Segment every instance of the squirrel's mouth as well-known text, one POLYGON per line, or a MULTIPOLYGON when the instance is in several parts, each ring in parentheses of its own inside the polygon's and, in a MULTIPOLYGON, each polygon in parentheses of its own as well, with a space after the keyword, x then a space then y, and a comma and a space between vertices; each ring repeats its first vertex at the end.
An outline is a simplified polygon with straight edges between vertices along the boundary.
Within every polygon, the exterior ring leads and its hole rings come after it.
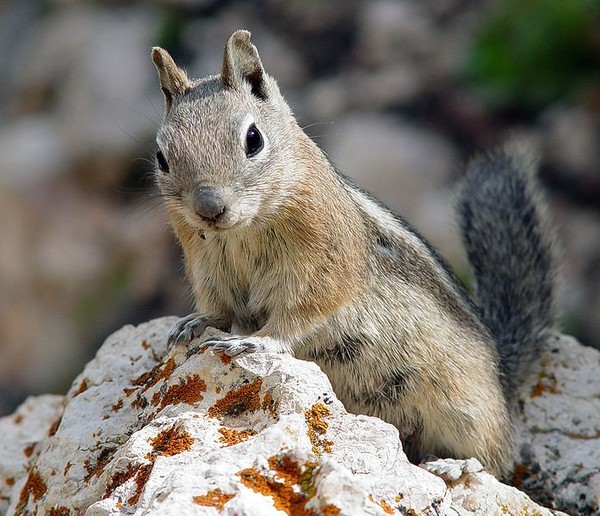
POLYGON ((214 220, 212 220, 201 217, 194 213, 190 213, 189 210, 185 210, 184 217, 189 225, 195 228, 199 233, 220 232, 229 230, 238 225, 239 219, 231 214, 226 214, 214 220))

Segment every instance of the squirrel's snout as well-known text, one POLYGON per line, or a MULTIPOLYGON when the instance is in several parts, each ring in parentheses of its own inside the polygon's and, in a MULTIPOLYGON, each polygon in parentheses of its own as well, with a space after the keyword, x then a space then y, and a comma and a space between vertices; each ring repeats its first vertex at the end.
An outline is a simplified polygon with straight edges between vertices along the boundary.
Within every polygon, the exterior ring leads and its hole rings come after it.
POLYGON ((217 188, 211 187, 199 187, 194 192, 192 199, 192 207, 196 214, 205 220, 212 222, 217 222, 224 217, 227 210, 227 204, 224 195, 217 188))

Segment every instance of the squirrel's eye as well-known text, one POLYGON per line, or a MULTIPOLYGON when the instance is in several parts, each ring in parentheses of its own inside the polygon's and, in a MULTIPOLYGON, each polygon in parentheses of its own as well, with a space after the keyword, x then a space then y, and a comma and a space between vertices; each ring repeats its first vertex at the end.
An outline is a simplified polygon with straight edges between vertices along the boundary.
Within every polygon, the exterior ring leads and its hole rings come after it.
POLYGON ((256 155, 262 149, 264 144, 262 136, 255 124, 252 124, 248 129, 246 135, 246 146, 245 151, 247 157, 252 157, 256 155))
POLYGON ((169 171, 169 167, 168 163, 161 150, 159 148, 156 153, 156 157, 159 169, 163 172, 166 173, 170 172, 169 171))

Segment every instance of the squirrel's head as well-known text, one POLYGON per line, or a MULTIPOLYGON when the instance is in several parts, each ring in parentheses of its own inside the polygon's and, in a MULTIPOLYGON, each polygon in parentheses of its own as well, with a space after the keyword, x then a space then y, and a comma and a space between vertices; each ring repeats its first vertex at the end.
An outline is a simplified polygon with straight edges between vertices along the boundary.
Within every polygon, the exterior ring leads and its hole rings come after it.
POLYGON ((155 46, 152 51, 152 59, 157 69, 165 103, 164 119, 157 133, 157 182, 173 219, 202 231, 241 228, 257 223, 275 211, 286 190, 286 169, 293 160, 290 142, 299 129, 274 80, 266 74, 256 48, 250 41, 250 33, 239 29, 229 39, 225 47, 221 74, 193 81, 177 66, 168 52, 155 46))

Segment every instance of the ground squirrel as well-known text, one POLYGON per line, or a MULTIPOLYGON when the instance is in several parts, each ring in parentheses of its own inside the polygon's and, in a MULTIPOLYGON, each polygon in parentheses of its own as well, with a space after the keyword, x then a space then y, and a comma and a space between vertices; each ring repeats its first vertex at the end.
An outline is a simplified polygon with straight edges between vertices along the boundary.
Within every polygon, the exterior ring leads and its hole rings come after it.
POLYGON ((169 337, 170 344, 183 344, 201 336, 208 325, 234 334, 229 337, 207 339, 202 344, 232 355, 245 351, 285 351, 320 364, 348 411, 377 416, 397 426, 410 460, 417 461, 428 455, 462 458, 477 457, 493 474, 507 474, 517 453, 508 407, 552 322, 551 249, 531 175, 520 160, 504 153, 472 162, 457 199, 460 224, 478 285, 477 296, 481 309, 476 307, 440 257, 414 229, 336 171, 316 144, 301 130, 272 77, 266 73, 248 31, 235 31, 226 44, 221 74, 191 81, 165 50, 156 47, 151 52, 165 99, 165 115, 157 136, 157 182, 182 249, 198 312, 180 320, 169 337))

